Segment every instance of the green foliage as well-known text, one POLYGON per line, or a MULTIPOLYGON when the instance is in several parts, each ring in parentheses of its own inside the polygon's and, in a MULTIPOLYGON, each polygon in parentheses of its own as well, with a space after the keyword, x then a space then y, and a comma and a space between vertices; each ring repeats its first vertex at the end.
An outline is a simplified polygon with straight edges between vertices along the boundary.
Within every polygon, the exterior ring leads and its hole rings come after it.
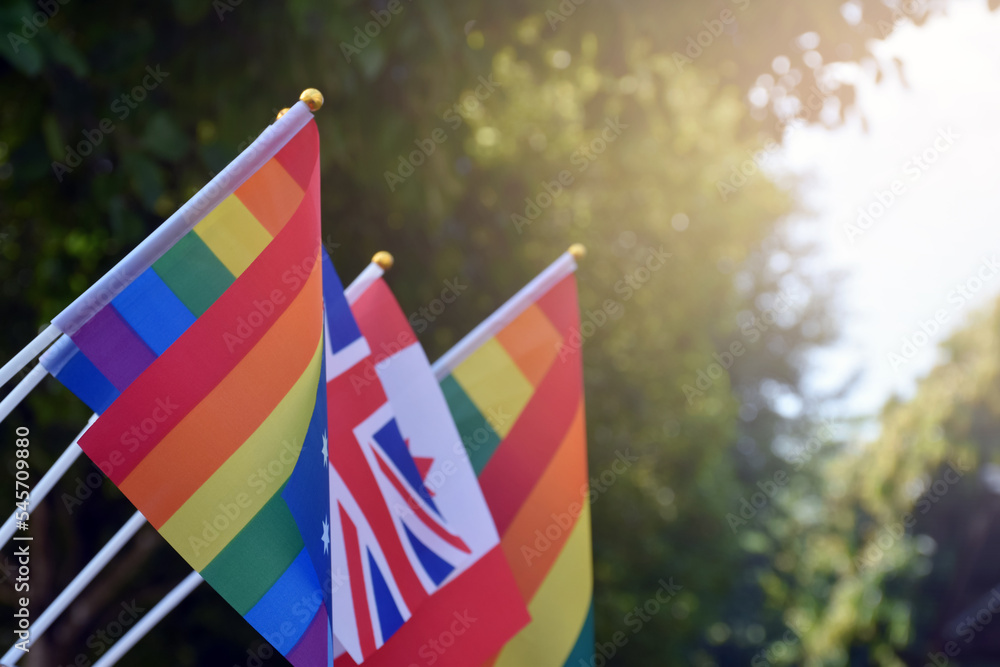
MULTIPOLYGON (((0 354, 4 360, 223 167, 307 86, 321 89, 327 101, 317 117, 322 143, 324 243, 347 280, 380 248, 398 259, 388 278, 404 307, 415 313, 455 276, 472 287, 420 336, 433 359, 574 241, 591 250, 580 271, 582 313, 596 326, 585 342, 585 366, 591 475, 599 480, 621 452, 640 456, 628 472, 606 483, 593 508, 598 640, 623 630, 629 640, 614 659, 621 664, 734 664, 748 662, 791 622, 811 629, 789 654, 840 665, 857 645, 882 665, 913 643, 913 623, 926 621, 904 603, 913 585, 896 576, 894 603, 871 593, 889 585, 888 569, 859 577, 851 568, 872 527, 905 505, 905 490, 895 482, 939 464, 947 450, 935 440, 920 440, 922 457, 901 456, 909 423, 900 423, 897 450, 868 465, 825 452, 798 473, 772 450, 772 441, 806 441, 809 425, 777 413, 778 399, 800 397, 799 372, 804 352, 829 339, 828 294, 799 268, 811 250, 791 242, 783 227, 796 199, 759 169, 787 121, 788 99, 802 98, 798 117, 816 122, 820 111, 806 103, 823 70, 803 65, 798 35, 815 31, 823 62, 865 58, 867 40, 884 36, 894 13, 879 2, 863 1, 864 22, 846 24, 839 1, 789 4, 768 0, 701 3, 409 2, 374 37, 358 38, 378 7, 346 2, 209 2, 61 4, 29 40, 14 40, 39 9, 22 0, 0 8, 0 282, 4 310, 0 354), (733 531, 727 518, 763 481, 788 472, 789 485, 750 524, 733 531), (791 70, 772 85, 767 109, 748 106, 747 95, 781 54, 790 57, 791 70), (636 628, 635 611, 669 578, 684 588, 670 604, 636 628), (726 373, 713 368, 736 343, 742 347, 726 373), (418 164, 410 157, 430 140, 435 151, 418 164)), ((136 541, 78 603, 85 612, 64 616, 22 664, 62 664, 73 660, 88 638, 121 599, 155 600, 186 572, 184 564, 151 533, 136 541)), ((51 599, 131 511, 107 483, 68 514, 66 501, 95 468, 81 460, 37 513, 39 601, 51 599)), ((212 591, 200 590, 131 653, 130 660, 142 665, 244 663, 260 641, 212 591)), ((37 471, 46 468, 87 417, 85 408, 54 383, 45 383, 0 429, 2 444, 21 423, 36 433, 37 471)), ((948 411, 931 404, 918 425, 926 430, 948 411)), ((843 112, 853 100, 849 87, 828 92, 843 112)), ((975 416, 946 413, 954 428, 975 416)), ((891 566, 902 572, 914 558, 900 556, 891 566)), ((970 431, 955 443, 972 449, 970 431)))
POLYGON ((772 580, 768 601, 803 628, 801 652, 780 664, 847 664, 847 657, 865 656, 872 665, 922 664, 954 642, 949 664, 993 664, 996 629, 989 625, 975 626, 976 613, 987 607, 997 578, 991 552, 997 543, 996 531, 990 529, 997 507, 994 467, 998 458, 995 435, 1000 425, 1000 349, 995 331, 1000 323, 1000 310, 995 306, 945 344, 946 358, 922 381, 913 400, 888 404, 882 416, 880 437, 822 457, 814 471, 815 483, 785 497, 780 516, 768 526, 773 533, 783 535, 773 569, 765 567, 763 577, 772 580), (801 510, 811 505, 823 509, 815 516, 801 510))

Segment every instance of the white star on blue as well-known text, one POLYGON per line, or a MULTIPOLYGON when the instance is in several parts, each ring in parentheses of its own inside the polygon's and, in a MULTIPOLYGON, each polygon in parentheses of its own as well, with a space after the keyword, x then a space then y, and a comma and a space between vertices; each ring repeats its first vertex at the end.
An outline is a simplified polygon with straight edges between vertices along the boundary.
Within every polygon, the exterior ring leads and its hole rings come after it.
POLYGON ((327 517, 323 522, 323 528, 322 541, 324 545, 324 554, 329 553, 330 538, 329 523, 327 517))

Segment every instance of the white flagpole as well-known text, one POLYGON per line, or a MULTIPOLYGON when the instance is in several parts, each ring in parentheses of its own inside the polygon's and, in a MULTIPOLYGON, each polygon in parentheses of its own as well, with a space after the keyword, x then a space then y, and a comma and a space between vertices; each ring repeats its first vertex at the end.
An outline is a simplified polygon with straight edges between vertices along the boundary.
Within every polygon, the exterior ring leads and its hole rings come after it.
POLYGON ((63 333, 72 334, 95 313, 106 305, 196 224, 270 159, 312 118, 312 106, 316 102, 308 99, 306 91, 297 103, 261 133, 259 137, 207 184, 110 270, 52 320, 51 324, 0 369, 0 386, 5 384, 36 356, 63 333))
MULTIPOLYGON (((97 414, 93 414, 86 425, 37 484, 30 491, 30 499, 27 512, 31 513, 38 503, 42 500, 80 455, 82 451, 78 444, 79 440, 97 418, 97 414)), ((14 511, 0 529, 0 549, 8 542, 16 530, 16 517, 19 512, 14 511)))
POLYGON ((51 324, 42 331, 36 338, 5 364, 0 370, 0 388, 6 383, 34 358, 59 337, 61 333, 58 328, 51 324))
MULTIPOLYGON (((166 596, 138 623, 123 636, 93 667, 112 667, 130 649, 147 634, 149 630, 182 601, 203 579, 198 572, 193 572, 166 596)), ((371 263, 359 274, 345 290, 345 297, 352 303, 393 265, 393 258, 388 252, 382 251, 374 256, 371 263)))
MULTIPOLYGON (((46 609, 31 626, 29 646, 34 643, 66 608, 147 521, 140 512, 136 512, 129 520, 111 539, 46 609)), ((14 666, 25 653, 15 645, 0 659, 0 664, 14 666)))
MULTIPOLYGON (((63 333, 72 335, 94 314, 106 305, 189 231, 209 212, 230 195, 285 145, 300 130, 312 119, 313 107, 318 108, 310 90, 303 92, 299 102, 282 114, 247 148, 126 256, 53 319, 51 324, 0 369, 0 387, 5 384, 36 356, 63 333)), ((322 104, 321 95, 318 104, 322 104)))
POLYGON ((377 280, 382 277, 387 270, 391 268, 394 262, 393 256, 389 253, 385 251, 380 251, 374 255, 370 263, 365 268, 344 291, 345 297, 350 305, 353 305, 360 296, 377 280))
POLYGON ((171 611, 199 585, 204 580, 198 572, 193 571, 138 622, 95 663, 93 667, 111 667, 155 626, 165 615, 171 611))
POLYGON ((581 244, 575 244, 538 275, 432 364, 432 369, 438 382, 447 376, 475 350, 519 316, 528 306, 539 298, 560 280, 574 272, 577 267, 576 260, 584 256, 585 250, 581 244))
POLYGON ((13 410, 46 376, 48 372, 41 364, 37 364, 28 374, 0 403, 0 422, 2 422, 13 410))
POLYGON ((51 321, 66 335, 72 335, 93 315, 106 305, 186 234, 208 213, 229 196, 273 156, 312 119, 312 112, 306 102, 300 101, 262 132, 255 141, 118 263, 51 321))
MULTIPOLYGON (((292 108, 283 110, 272 124, 242 153, 113 268, 54 318, 50 326, 0 370, 4 383, 62 333, 73 334, 97 311, 106 305, 209 212, 239 187, 312 119, 312 114, 322 103, 322 95, 314 89, 306 89, 292 108)), ((147 521, 137 511, 129 520, 46 609, 33 625, 29 645, 38 638, 147 521)), ((203 580, 198 572, 192 572, 97 662, 94 667, 110 667, 203 580)), ((47 370, 39 364, 0 404, 0 422, 47 374, 47 370)), ((64 462, 63 471, 79 456, 79 446, 75 440, 57 462, 56 467, 64 462)), ((0 660, 5 665, 15 665, 25 652, 13 646, 0 660)), ((43 491, 48 492, 59 475, 43 491)))

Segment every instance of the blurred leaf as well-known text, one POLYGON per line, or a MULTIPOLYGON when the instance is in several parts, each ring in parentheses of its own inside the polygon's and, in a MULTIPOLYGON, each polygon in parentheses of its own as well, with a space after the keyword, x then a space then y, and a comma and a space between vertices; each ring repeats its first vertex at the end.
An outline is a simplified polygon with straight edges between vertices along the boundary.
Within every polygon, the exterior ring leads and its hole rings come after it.
POLYGON ((136 154, 123 159, 122 168, 127 173, 132 190, 140 199, 142 203, 148 210, 153 211, 164 187, 164 179, 162 169, 152 161, 140 155, 136 154))
POLYGON ((190 146, 188 135, 181 131, 167 111, 161 111, 153 115, 147 124, 140 140, 141 146, 157 157, 170 162, 176 162, 186 155, 190 146))
POLYGON ((46 43, 52 55, 54 61, 67 67, 78 77, 86 77, 89 73, 89 68, 85 58, 80 52, 61 36, 56 36, 52 38, 46 39, 46 43))

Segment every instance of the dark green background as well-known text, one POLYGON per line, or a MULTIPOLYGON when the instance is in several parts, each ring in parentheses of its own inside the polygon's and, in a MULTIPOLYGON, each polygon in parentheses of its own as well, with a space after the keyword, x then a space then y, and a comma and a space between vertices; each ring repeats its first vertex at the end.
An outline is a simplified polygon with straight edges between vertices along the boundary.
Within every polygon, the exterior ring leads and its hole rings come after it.
MULTIPOLYGON (((902 488, 916 475, 936 480, 961 453, 978 472, 996 457, 998 351, 994 315, 954 341, 954 361, 927 380, 914 404, 887 406, 884 437, 861 454, 844 444, 850 423, 816 431, 816 397, 801 396, 800 377, 806 353, 835 337, 834 278, 804 270, 814 250, 790 239, 787 217, 799 210, 794 183, 774 183, 747 159, 768 160, 786 122, 771 113, 751 113, 746 93, 782 54, 798 74, 783 81, 788 96, 809 100, 820 72, 804 65, 798 35, 815 32, 823 62, 858 61, 900 21, 926 19, 920 4, 905 18, 879 2, 862 0, 863 21, 851 26, 835 1, 549 1, 477 2, 411 1, 348 63, 343 48, 382 6, 344 2, 52 2, 34 32, 23 23, 42 9, 25 1, 0 3, 0 358, 6 359, 226 164, 306 87, 318 87, 327 99, 316 118, 321 134, 324 242, 346 282, 380 249, 390 250, 397 261, 388 278, 406 312, 418 313, 453 279, 471 286, 420 334, 434 359, 574 241, 591 251, 579 270, 582 313, 613 312, 584 344, 591 475, 598 477, 625 451, 640 460, 599 494, 593 505, 597 638, 603 644, 620 630, 628 640, 610 662, 625 665, 920 665, 946 641, 956 615, 977 604, 996 582, 996 501, 978 474, 969 474, 868 568, 857 559, 915 502, 902 488), (444 133, 431 156, 391 190, 384 175, 420 144, 444 133), (670 578, 684 590, 639 628, 630 614, 670 578), (783 480, 773 499, 743 526, 726 519, 768 481, 783 480), (514 224, 544 189, 567 170, 573 181, 528 224, 514 224), (746 350, 699 395, 686 391, 726 351, 737 341, 746 350), (100 136, 100 142, 69 174, 53 168, 70 147, 100 136), (121 98, 142 83, 149 66, 167 74, 132 110, 121 98), (803 397, 803 418, 784 420, 771 409, 783 393, 803 397), (593 161, 582 150, 611 122, 621 131, 593 161), (635 271, 660 247, 671 258, 639 285, 635 271), (779 457, 770 446, 777 436, 788 437, 805 451, 779 457), (734 191, 719 192, 741 166, 752 174, 734 191), (777 294, 793 295, 793 306, 764 329, 781 303, 777 294), (482 77, 498 84, 473 104, 482 77)), ((183 563, 148 526, 37 644, 23 665, 88 664, 103 650, 93 633, 108 627, 126 603, 149 607, 187 573, 183 563)), ((107 481, 80 504, 65 503, 97 468, 81 459, 33 517, 32 609, 36 616, 133 511, 107 481)), ((263 643, 214 593, 203 586, 120 663, 132 665, 246 665, 263 643)), ((30 426, 35 480, 85 422, 90 411, 50 379, 0 427, 1 498, 13 498, 13 428, 30 426)), ((961 653, 962 664, 998 664, 1000 633, 990 625, 961 653)), ((851 110, 854 92, 846 87, 827 93, 851 110)), ((3 581, 0 605, 14 605, 12 585, 3 581)), ((0 609, 0 637, 9 637, 10 615, 0 609)), ((817 123, 816 109, 804 108, 803 120, 817 123)))

